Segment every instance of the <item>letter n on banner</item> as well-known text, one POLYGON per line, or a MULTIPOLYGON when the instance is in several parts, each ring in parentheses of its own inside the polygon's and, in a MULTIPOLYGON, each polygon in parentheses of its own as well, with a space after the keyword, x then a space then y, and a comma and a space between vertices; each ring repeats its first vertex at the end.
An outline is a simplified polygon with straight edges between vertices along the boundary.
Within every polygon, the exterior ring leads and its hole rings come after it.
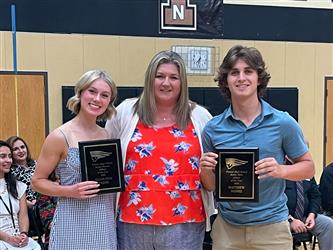
POLYGON ((197 4, 190 4, 190 0, 160 0, 160 31, 169 30, 184 30, 197 31, 197 4))

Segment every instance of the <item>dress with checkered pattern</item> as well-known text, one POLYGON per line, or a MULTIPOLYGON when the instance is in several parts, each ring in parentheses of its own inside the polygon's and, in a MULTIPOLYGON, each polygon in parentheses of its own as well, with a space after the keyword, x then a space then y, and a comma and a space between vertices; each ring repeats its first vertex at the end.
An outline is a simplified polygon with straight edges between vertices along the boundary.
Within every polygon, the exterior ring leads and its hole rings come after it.
MULTIPOLYGON (((95 197, 87 199, 79 199, 63 197, 59 198, 52 225, 50 237, 50 241, 49 250, 92 250, 96 249, 105 250, 117 250, 116 229, 114 215, 115 194, 101 194, 95 197)), ((69 147, 67 159, 57 166, 56 172, 60 179, 60 185, 71 185, 81 181, 81 169, 80 165, 79 152, 78 148, 69 147)))

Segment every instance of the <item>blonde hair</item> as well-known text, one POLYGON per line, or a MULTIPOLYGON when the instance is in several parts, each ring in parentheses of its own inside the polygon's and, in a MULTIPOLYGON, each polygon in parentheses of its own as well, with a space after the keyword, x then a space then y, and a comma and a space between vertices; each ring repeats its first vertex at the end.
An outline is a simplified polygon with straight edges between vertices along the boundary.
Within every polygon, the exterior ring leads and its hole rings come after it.
POLYGON ((67 108, 75 114, 78 114, 80 110, 80 99, 82 91, 83 91, 90 87, 90 86, 95 80, 100 79, 104 80, 110 87, 111 89, 111 95, 110 102, 105 112, 101 115, 97 117, 97 120, 104 120, 109 119, 113 116, 112 115, 116 113, 116 110, 114 104, 115 100, 117 96, 117 89, 115 83, 112 79, 105 71, 97 69, 98 70, 92 70, 87 72, 82 75, 77 83, 76 82, 75 89, 75 95, 68 100, 67 104, 67 108))
POLYGON ((180 95, 177 101, 175 109, 176 116, 176 120, 177 124, 182 130, 186 128, 190 120, 190 114, 194 107, 195 107, 195 103, 189 100, 188 85, 186 73, 186 68, 183 60, 180 55, 175 52, 168 50, 162 51, 155 55, 150 62, 146 71, 145 76, 144 87, 143 91, 135 105, 134 110, 138 115, 141 122, 147 126, 154 126, 154 116, 156 112, 156 104, 154 92, 154 85, 156 74, 158 67, 162 64, 175 64, 179 72, 181 85, 180 95))

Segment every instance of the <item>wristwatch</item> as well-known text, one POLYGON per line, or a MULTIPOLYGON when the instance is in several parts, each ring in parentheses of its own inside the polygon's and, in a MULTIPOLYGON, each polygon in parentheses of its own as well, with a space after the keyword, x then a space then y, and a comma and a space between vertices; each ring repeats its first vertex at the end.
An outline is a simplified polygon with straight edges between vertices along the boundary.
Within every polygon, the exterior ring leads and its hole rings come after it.
POLYGON ((293 219, 290 215, 290 217, 288 217, 288 221, 289 223, 293 222, 294 218, 293 219))

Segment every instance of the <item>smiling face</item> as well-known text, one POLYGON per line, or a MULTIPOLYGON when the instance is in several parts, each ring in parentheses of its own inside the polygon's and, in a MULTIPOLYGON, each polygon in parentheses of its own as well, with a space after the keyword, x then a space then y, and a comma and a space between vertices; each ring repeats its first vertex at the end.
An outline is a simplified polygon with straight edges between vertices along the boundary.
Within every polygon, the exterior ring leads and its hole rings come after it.
POLYGON ((13 144, 12 151, 13 149, 13 156, 14 162, 19 164, 20 165, 26 165, 27 157, 28 151, 27 153, 27 148, 23 141, 22 141, 18 139, 13 144))
POLYGON ((178 99, 180 95, 181 87, 181 83, 179 71, 176 65, 172 63, 165 63, 160 65, 157 69, 154 82, 154 91, 156 103, 159 105, 168 105, 172 106, 176 105, 178 99))
POLYGON ((104 80, 100 78, 94 81, 93 81, 91 85, 86 89, 82 91, 80 98, 81 105, 80 109, 80 113, 81 111, 92 116, 96 117, 103 114, 107 108, 110 103, 111 99, 111 88, 104 80))
POLYGON ((242 59, 238 59, 232 68, 229 72, 227 78, 228 87, 230 91, 232 100, 240 98, 254 98, 258 99, 257 88, 259 84, 258 81, 258 74, 256 70, 252 68, 242 59))
POLYGON ((0 149, 0 178, 3 178, 5 173, 8 173, 12 164, 12 155, 10 150, 11 149, 6 146, 1 146, 0 149))

